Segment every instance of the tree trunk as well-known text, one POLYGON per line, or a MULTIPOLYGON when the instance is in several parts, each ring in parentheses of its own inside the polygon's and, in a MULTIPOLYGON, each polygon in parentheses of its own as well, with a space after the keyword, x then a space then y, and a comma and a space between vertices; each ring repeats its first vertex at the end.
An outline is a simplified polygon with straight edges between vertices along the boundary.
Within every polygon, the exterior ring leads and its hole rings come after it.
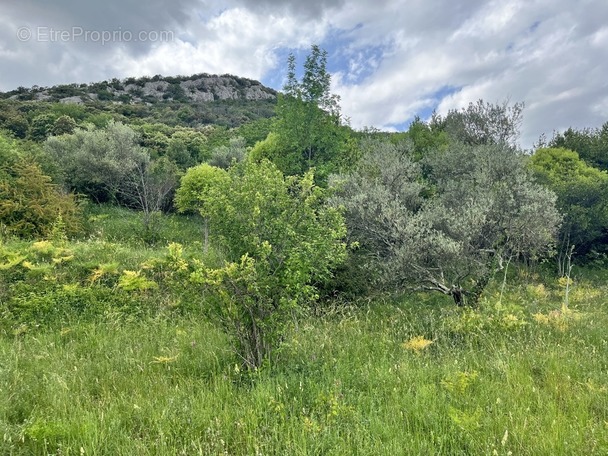
POLYGON ((203 226, 203 239, 204 237, 203 250, 205 255, 208 251, 208 220, 205 216, 203 226))
POLYGON ((464 306, 465 304, 464 290, 460 287, 453 286, 451 290, 450 289, 450 293, 456 305, 460 307, 464 306))

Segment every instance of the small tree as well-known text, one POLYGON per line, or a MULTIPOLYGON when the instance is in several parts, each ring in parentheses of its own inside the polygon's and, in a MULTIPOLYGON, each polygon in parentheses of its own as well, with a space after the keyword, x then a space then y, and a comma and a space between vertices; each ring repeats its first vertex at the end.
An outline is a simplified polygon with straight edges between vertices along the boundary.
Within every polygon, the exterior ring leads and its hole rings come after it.
POLYGON ((271 162, 263 161, 259 163, 249 162, 229 170, 227 180, 220 179, 205 192, 205 213, 229 261, 223 268, 213 269, 202 267, 192 276, 194 280, 206 286, 220 321, 235 338, 237 351, 247 368, 258 368, 283 337, 287 325, 303 305, 317 299, 316 285, 330 278, 332 267, 344 260, 345 246, 342 241, 346 233, 343 218, 338 210, 325 205, 325 193, 313 184, 312 171, 301 178, 284 176, 271 162))
POLYGON ((208 250, 209 240, 209 217, 208 202, 210 198, 210 193, 212 189, 225 187, 229 179, 227 173, 222 169, 206 164, 202 164, 188 169, 186 173, 182 176, 179 188, 176 192, 175 201, 178 211, 183 212, 197 212, 203 217, 203 244, 205 254, 208 250))
POLYGON ((75 234, 81 230, 81 212, 74 195, 62 192, 60 187, 52 183, 52 179, 45 174, 30 152, 21 150, 16 142, 0 134, 0 228, 10 234, 22 237, 42 237, 50 235, 54 225, 60 217, 65 224, 67 234, 75 234))
POLYGON ((162 210, 167 208, 170 203, 170 197, 175 189, 179 178, 179 171, 176 165, 165 157, 151 161, 147 154, 142 156, 135 165, 125 184, 120 190, 121 197, 132 207, 142 211, 142 219, 146 238, 152 240, 158 236, 157 227, 154 223, 162 210))
POLYGON ((22 237, 42 237, 49 236, 57 220, 61 219, 65 225, 67 234, 74 235, 82 229, 81 211, 73 194, 64 194, 59 187, 51 182, 51 178, 45 175, 37 164, 30 162, 26 159, 18 159, 11 169, 0 169, 0 225, 4 226, 8 233, 22 237))
POLYGON ((296 62, 293 54, 289 56, 287 80, 284 89, 284 93, 279 95, 277 113, 270 137, 254 148, 252 155, 257 158, 269 158, 287 175, 300 175, 314 166, 318 178, 324 181, 330 172, 336 172, 345 161, 350 149, 349 135, 347 129, 342 125, 338 96, 331 94, 330 89, 331 78, 326 68, 328 53, 314 44, 304 63, 304 73, 300 82, 296 76, 296 62))

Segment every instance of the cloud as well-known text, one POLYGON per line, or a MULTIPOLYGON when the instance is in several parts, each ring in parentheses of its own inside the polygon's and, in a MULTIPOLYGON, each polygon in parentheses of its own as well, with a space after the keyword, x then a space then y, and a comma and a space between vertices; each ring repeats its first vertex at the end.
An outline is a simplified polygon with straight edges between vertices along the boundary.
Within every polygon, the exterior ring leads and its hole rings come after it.
POLYGON ((564 0, 471 0, 466 2, 413 0, 362 0, 351 4, 341 0, 282 1, 274 0, 178 0, 169 3, 162 0, 109 0, 94 3, 75 0, 55 0, 52 10, 44 0, 26 0, 0 5, 0 90, 9 90, 21 85, 47 85, 69 82, 89 82, 108 78, 158 74, 229 73, 261 80, 277 88, 281 87, 287 52, 294 51, 301 56, 314 42, 329 50, 329 68, 333 73, 333 90, 341 95, 343 112, 355 127, 372 126, 389 129, 404 128, 415 115, 427 115, 434 109, 441 113, 462 107, 481 98, 491 102, 526 101, 521 143, 529 147, 541 133, 569 127, 598 126, 608 117, 608 3, 603 0, 588 0, 576 5, 564 0), (16 33, 21 26, 71 30, 72 26, 92 31, 171 31, 171 40, 114 40, 103 44, 79 39, 59 41, 19 40, 16 33))
POLYGON ((541 133, 569 127, 596 126, 605 122, 607 83, 605 76, 608 64, 608 32, 605 25, 608 15, 604 2, 589 2, 589 8, 573 8, 567 3, 544 2, 500 1, 474 5, 460 11, 468 19, 452 22, 444 17, 452 14, 446 10, 436 21, 447 27, 425 29, 424 15, 418 17, 422 25, 418 27, 389 28, 384 40, 392 43, 374 72, 365 80, 351 85, 346 73, 337 75, 335 88, 342 96, 344 110, 350 113, 354 126, 371 125, 391 129, 423 111, 429 112, 433 108, 444 115, 449 109, 461 108, 480 98, 495 103, 507 99, 527 102, 521 140, 525 147, 531 146, 541 133), (435 94, 446 85, 460 89, 436 99, 435 94))

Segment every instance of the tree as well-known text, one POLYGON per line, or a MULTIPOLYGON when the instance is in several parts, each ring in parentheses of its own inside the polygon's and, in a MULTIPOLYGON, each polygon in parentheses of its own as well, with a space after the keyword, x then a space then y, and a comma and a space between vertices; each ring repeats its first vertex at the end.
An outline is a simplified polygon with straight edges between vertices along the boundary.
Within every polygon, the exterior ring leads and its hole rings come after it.
POLYGON ((331 78, 326 68, 327 62, 327 52, 314 45, 304 64, 304 73, 300 82, 296 76, 296 62, 293 54, 288 57, 288 72, 283 94, 279 94, 276 119, 272 131, 275 135, 274 147, 263 143, 252 152, 254 157, 271 159, 286 175, 303 174, 306 170, 315 167, 317 178, 323 181, 330 172, 335 172, 346 160, 350 147, 348 130, 342 125, 338 96, 331 94, 330 89, 331 78))
POLYGON ((23 139, 26 138, 29 128, 29 124, 26 118, 21 114, 17 112, 12 111, 5 114, 0 117, 1 122, 3 127, 13 134, 17 138, 23 139))
POLYGON ((29 136, 30 140, 43 142, 52 132, 56 117, 50 114, 39 114, 33 118, 30 124, 29 136))
POLYGON ((166 152, 167 156, 182 169, 186 169, 200 162, 203 148, 207 140, 204 134, 194 130, 181 129, 174 132, 169 139, 166 152))
POLYGON ((51 132, 53 135, 57 136, 65 134, 72 134, 77 126, 75 120, 71 117, 67 115, 62 115, 56 119, 53 125, 51 132))
POLYGON ((469 145, 477 145, 504 144, 515 147, 519 136, 519 130, 523 116, 524 103, 516 103, 512 106, 506 101, 501 104, 493 104, 480 99, 475 103, 471 103, 460 111, 451 109, 445 117, 435 114, 430 123, 432 129, 445 132, 454 140, 469 145))
POLYGON ((555 196, 549 191, 531 181, 526 172, 522 156, 505 145, 471 146, 455 143, 430 155, 426 160, 427 178, 423 180, 420 163, 412 161, 410 146, 374 142, 365 144, 366 152, 354 171, 334 181, 340 190, 334 204, 345 206, 350 238, 361 246, 355 260, 375 282, 376 286, 395 289, 416 288, 441 292, 452 297, 457 305, 465 304, 467 296, 475 303, 494 271, 506 259, 543 255, 551 242, 560 217, 554 206, 555 196))
POLYGON ((529 165, 538 181, 556 193, 558 198, 557 202, 558 206, 565 216, 560 231, 558 247, 558 270, 561 276, 566 272, 566 265, 568 253, 572 246, 576 248, 575 253, 582 255, 589 253, 593 250, 601 251, 606 249, 606 227, 608 227, 608 173, 588 165, 579 156, 575 151, 559 148, 541 148, 530 158, 529 165))
POLYGON ((153 161, 146 155, 142 155, 136 163, 128 177, 125 185, 120 188, 120 193, 124 200, 132 207, 141 211, 143 215, 144 237, 152 241, 158 237, 157 227, 154 223, 162 210, 167 208, 171 201, 170 197, 177 184, 179 176, 179 170, 176 165, 165 157, 153 161))
POLYGON ((214 149, 210 161, 209 159, 209 164, 223 169, 227 169, 234 164, 241 162, 245 159, 246 151, 246 144, 244 138, 239 137, 229 139, 229 146, 219 146, 214 149))
POLYGON ((90 126, 86 129, 78 129, 74 134, 48 138, 44 145, 45 149, 54 160, 61 172, 63 181, 69 190, 88 196, 98 202, 116 201, 128 186, 133 172, 138 164, 148 156, 147 152, 139 146, 139 135, 129 127, 118 122, 111 121, 104 129, 95 129, 90 126))
POLYGON ((608 122, 605 122, 601 128, 597 129, 586 128, 581 130, 577 130, 570 128, 564 132, 555 134, 547 146, 550 148, 559 148, 571 150, 577 152, 580 158, 590 165, 604 171, 608 171, 608 122))
POLYGON ((229 180, 218 179, 218 184, 207 189, 204 203, 206 215, 228 262, 224 267, 215 269, 202 267, 194 274, 194 280, 206 286, 220 321, 235 338, 237 351, 248 368, 258 368, 281 340, 288 325, 297 311, 317 297, 317 285, 330 277, 332 268, 343 260, 346 248, 342 241, 346 233, 343 219, 339 210, 325 205, 325 192, 314 184, 312 171, 301 177, 286 177, 269 161, 249 162, 230 168, 227 174, 229 180))
POLYGON ((175 196, 175 204, 179 212, 198 212, 203 218, 204 253, 208 252, 209 238, 209 218, 208 203, 212 189, 225 187, 229 179, 227 174, 223 169, 206 164, 202 164, 195 167, 189 168, 182 177, 180 184, 175 196))

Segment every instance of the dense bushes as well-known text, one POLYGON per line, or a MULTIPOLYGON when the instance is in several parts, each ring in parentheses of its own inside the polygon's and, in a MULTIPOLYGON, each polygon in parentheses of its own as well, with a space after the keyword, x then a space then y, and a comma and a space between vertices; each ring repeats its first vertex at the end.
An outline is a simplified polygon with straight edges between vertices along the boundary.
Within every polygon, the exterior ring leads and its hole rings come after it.
POLYGON ((67 235, 78 233, 81 228, 81 211, 73 194, 65 194, 58 185, 53 184, 50 177, 44 174, 39 165, 34 161, 33 157, 19 151, 16 145, 0 135, 0 225, 6 234, 24 237, 42 237, 49 236, 53 228, 57 223, 61 223, 67 235))

